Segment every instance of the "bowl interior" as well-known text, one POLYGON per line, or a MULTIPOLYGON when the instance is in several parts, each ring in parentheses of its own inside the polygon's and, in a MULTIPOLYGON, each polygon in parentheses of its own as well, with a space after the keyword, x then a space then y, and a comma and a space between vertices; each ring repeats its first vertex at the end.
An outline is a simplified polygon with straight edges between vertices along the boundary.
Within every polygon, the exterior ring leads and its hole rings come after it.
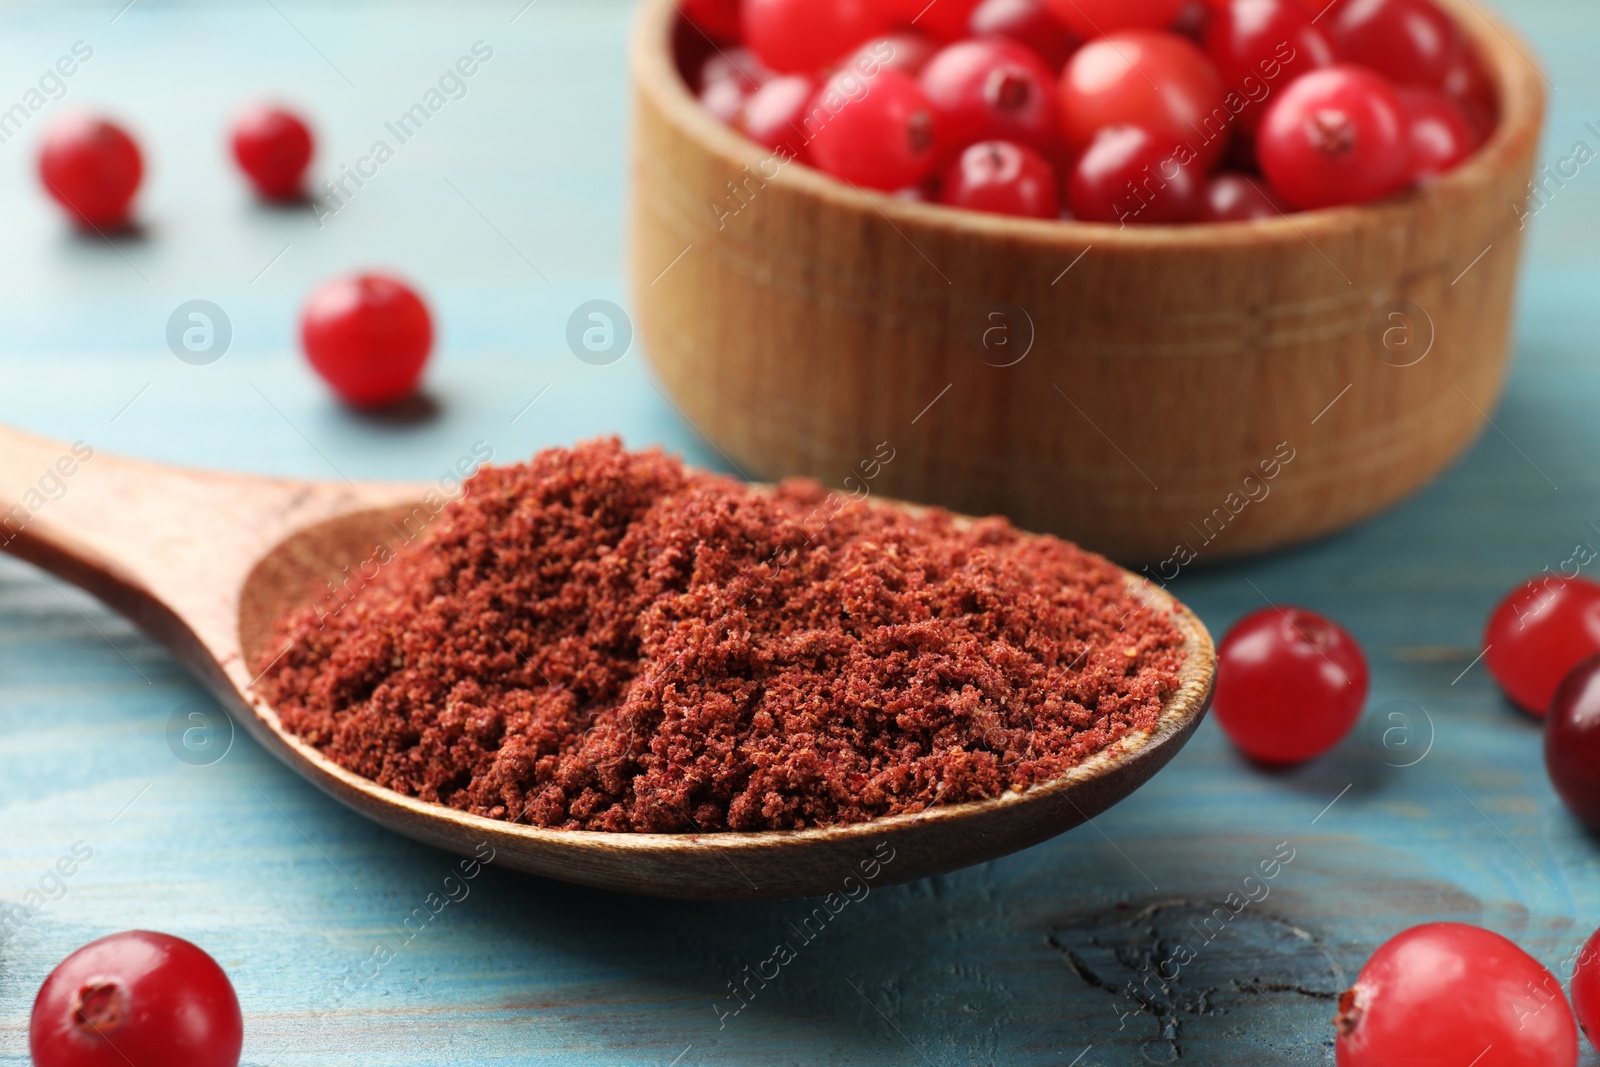
MULTIPOLYGON (((1134 248, 1191 247, 1197 244, 1304 242, 1322 232, 1363 224, 1385 226, 1385 216, 1402 216, 1419 193, 1411 192, 1375 203, 1296 212, 1291 216, 1240 223, 1197 223, 1119 227, 1111 224, 1014 218, 920 203, 867 189, 872 208, 893 222, 933 227, 980 237, 993 236, 1071 246, 1119 244, 1134 248)), ((1474 187, 1518 161, 1524 139, 1537 136, 1545 108, 1544 75, 1516 33, 1472 0, 1435 0, 1457 22, 1490 83, 1496 122, 1492 134, 1468 161, 1429 184, 1433 194, 1474 187)), ((636 22, 632 63, 636 82, 709 148, 743 166, 757 168, 773 160, 773 152, 743 136, 702 107, 692 88, 694 64, 723 49, 689 26, 673 0, 646 0, 636 22)), ((760 170, 762 180, 789 185, 841 207, 859 211, 863 192, 806 164, 778 166, 770 178, 760 170)))

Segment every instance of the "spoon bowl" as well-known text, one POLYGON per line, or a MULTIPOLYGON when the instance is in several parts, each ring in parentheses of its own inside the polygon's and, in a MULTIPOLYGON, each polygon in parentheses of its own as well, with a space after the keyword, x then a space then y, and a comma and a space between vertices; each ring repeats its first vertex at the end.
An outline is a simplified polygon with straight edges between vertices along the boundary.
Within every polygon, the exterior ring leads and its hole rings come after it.
POLYGON ((555 830, 489 819, 395 793, 341 767, 285 729, 275 711, 253 688, 261 673, 284 649, 274 648, 276 622, 291 608, 318 601, 336 612, 399 546, 422 535, 438 511, 439 493, 427 485, 304 482, 189 471, 113 457, 0 429, 0 547, 96 594, 172 650, 265 748, 330 796, 392 830, 443 849, 544 876, 609 890, 686 899, 752 899, 851 894, 861 886, 903 882, 976 864, 1025 848, 1079 825, 1127 797, 1172 758, 1196 729, 1210 701, 1216 654, 1204 624, 1166 592, 1129 572, 1128 589, 1153 610, 1170 611, 1186 642, 1180 681, 1154 729, 1126 736, 1054 780, 999 797, 836 827, 751 833, 637 834, 555 830), (41 477, 65 490, 40 494, 41 477))

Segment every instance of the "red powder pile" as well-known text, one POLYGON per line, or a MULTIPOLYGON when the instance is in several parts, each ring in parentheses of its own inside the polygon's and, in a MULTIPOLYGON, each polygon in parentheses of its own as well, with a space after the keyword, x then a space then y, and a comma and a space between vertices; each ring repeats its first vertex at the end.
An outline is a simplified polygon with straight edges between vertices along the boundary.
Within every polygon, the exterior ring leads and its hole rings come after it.
POLYGON ((1054 538, 1022 535, 1001 518, 968 523, 935 510, 917 515, 869 503, 844 503, 807 480, 765 491, 692 469, 658 452, 628 453, 614 440, 543 452, 526 465, 481 470, 420 538, 402 547, 349 606, 333 615, 308 606, 280 623, 289 648, 259 683, 290 729, 346 768, 399 792, 488 817, 570 829, 652 832, 788 829, 853 822, 990 796, 1053 778, 1129 732, 1152 728, 1177 684, 1183 639, 1168 615, 1139 607, 1111 563, 1054 538))

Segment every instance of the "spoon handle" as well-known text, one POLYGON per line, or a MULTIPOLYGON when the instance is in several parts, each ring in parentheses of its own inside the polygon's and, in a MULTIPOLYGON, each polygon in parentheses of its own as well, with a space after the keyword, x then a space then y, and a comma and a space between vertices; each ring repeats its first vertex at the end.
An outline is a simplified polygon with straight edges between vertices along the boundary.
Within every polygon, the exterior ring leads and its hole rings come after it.
POLYGON ((255 562, 293 531, 324 519, 397 499, 397 487, 370 484, 302 482, 180 469, 103 453, 87 441, 58 442, 0 426, 0 551, 15 555, 94 594, 172 649, 193 668, 209 665, 203 646, 230 647, 236 638, 239 591, 255 562))
POLYGON ((156 535, 150 521, 167 517, 154 506, 166 487, 157 469, 137 470, 124 461, 103 454, 87 441, 60 442, 0 427, 0 549, 83 587, 121 608, 129 595, 148 595, 146 539, 156 535))

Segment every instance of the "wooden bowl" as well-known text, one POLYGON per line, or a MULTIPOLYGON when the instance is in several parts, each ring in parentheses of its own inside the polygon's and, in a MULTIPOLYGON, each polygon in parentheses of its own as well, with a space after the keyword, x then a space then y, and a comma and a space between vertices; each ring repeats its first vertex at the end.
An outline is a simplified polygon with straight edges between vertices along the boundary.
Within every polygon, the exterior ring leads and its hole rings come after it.
POLYGON ((643 0, 634 38, 633 288, 640 336, 667 392, 688 420, 751 479, 796 475, 976 514, 1004 513, 1024 528, 1059 533, 1165 579, 1189 563, 1261 550, 1321 535, 1369 516, 1423 485, 1463 451, 1484 427, 1505 380, 1524 208, 1545 106, 1540 72, 1516 38, 1471 0, 1441 0, 1472 40, 1498 92, 1501 122, 1491 140, 1467 164, 1423 190, 1375 205, 1319 211, 1247 224, 1138 227, 1018 220, 916 204, 854 188, 799 164, 784 165, 700 108, 675 68, 671 44, 677 10, 672 0, 643 0))

